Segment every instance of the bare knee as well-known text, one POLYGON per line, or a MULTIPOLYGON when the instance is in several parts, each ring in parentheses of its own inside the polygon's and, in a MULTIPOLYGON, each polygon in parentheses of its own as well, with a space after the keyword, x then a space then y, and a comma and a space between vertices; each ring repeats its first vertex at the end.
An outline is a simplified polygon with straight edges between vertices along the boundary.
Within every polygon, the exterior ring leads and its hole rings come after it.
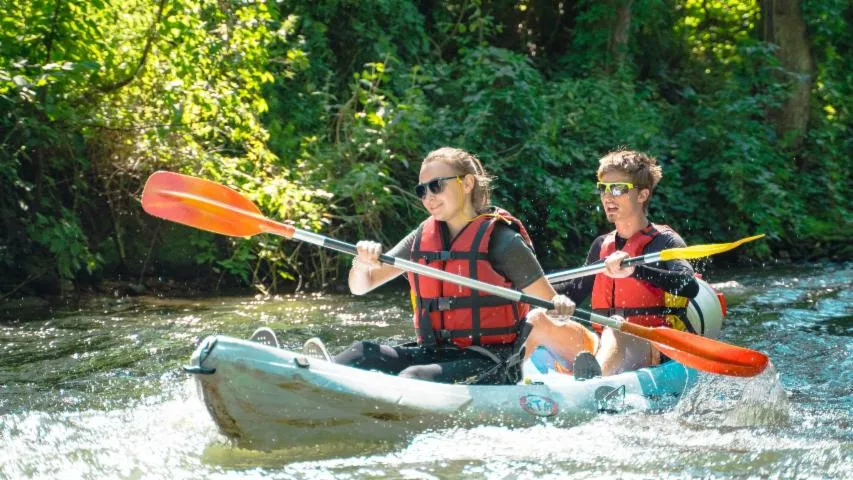
POLYGON ((547 316, 545 309, 538 308, 530 311, 526 317, 526 322, 531 325, 535 329, 537 327, 542 327, 544 323, 553 324, 553 320, 547 316))
POLYGON ((398 373, 398 377, 407 378, 411 378, 420 379, 419 374, 420 373, 417 367, 408 367, 398 373))
POLYGON ((535 309, 530 312, 526 318, 526 323, 532 328, 527 338, 528 342, 532 340, 540 340, 546 338, 555 326, 554 321, 546 314, 544 309, 535 309))
POLYGON ((600 344, 602 349, 607 348, 614 348, 617 344, 617 339, 613 329, 607 327, 602 329, 600 336, 600 344))
POLYGON ((414 365, 406 368, 399 372, 398 377, 432 381, 440 372, 440 368, 436 365, 414 365))
POLYGON ((645 341, 620 332, 616 332, 609 328, 604 328, 601 337, 601 345, 596 356, 600 361, 604 375, 610 375, 651 365, 651 345, 645 341))

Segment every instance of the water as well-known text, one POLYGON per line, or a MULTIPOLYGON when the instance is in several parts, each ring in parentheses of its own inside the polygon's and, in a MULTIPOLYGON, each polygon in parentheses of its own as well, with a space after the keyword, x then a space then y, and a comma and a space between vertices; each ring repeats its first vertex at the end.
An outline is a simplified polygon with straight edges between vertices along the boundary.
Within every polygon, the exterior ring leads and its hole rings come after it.
POLYGON ((520 430, 493 426, 425 432, 399 444, 365 444, 355 440, 261 452, 233 448, 219 435, 187 376, 180 369, 200 339, 217 332, 245 338, 260 324, 275 328, 286 347, 295 348, 311 336, 321 336, 333 352, 359 338, 411 338, 406 294, 402 288, 362 297, 313 295, 267 299, 241 298, 182 300, 156 298, 100 298, 52 312, 20 310, 6 313, 0 324, 0 478, 407 478, 814 478, 853 478, 853 263, 716 273, 711 281, 728 281, 729 315, 722 340, 767 352, 775 367, 752 380, 706 375, 670 413, 606 415, 568 429, 544 425, 520 430))

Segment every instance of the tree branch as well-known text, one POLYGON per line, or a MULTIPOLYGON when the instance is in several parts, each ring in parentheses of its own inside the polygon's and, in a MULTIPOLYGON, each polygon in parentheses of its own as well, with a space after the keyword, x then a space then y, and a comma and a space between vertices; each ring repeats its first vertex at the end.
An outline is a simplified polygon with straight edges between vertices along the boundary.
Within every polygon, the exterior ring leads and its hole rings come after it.
POLYGON ((132 73, 125 78, 121 80, 111 84, 98 87, 98 91, 102 93, 109 93, 117 90, 125 86, 135 79, 144 66, 156 36, 156 26, 160 23, 167 0, 160 0, 157 15, 150 29, 142 55, 136 67, 132 73))

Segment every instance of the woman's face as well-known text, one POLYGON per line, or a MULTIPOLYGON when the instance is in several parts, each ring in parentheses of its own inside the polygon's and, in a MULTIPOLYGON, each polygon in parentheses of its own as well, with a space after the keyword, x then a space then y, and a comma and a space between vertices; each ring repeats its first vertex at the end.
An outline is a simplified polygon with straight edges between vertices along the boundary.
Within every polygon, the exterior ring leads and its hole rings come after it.
POLYGON ((472 179, 458 174, 450 165, 439 160, 422 165, 419 177, 419 183, 422 187, 424 194, 421 200, 424 206, 433 217, 440 221, 447 221, 462 211, 466 202, 470 202, 470 192, 473 185, 468 186, 472 179))
MULTIPOLYGON (((613 223, 637 217, 643 215, 643 202, 647 200, 649 192, 647 189, 639 189, 635 187, 616 197, 610 192, 600 193, 601 203, 608 221, 613 223)), ((611 171, 604 174, 599 180, 602 183, 632 183, 632 177, 626 173, 618 171, 611 171)))

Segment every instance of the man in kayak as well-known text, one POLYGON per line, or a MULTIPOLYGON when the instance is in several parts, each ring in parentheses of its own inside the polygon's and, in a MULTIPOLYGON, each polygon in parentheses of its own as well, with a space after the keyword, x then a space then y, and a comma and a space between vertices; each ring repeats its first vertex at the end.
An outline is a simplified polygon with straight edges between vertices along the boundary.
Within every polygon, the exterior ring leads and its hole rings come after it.
MULTIPOLYGON (((572 314, 575 304, 566 296, 557 294, 546 278, 533 252, 531 242, 524 225, 507 211, 490 205, 490 177, 475 156, 463 150, 444 147, 429 153, 423 161, 415 191, 430 216, 389 251, 389 255, 413 261, 455 274, 522 291, 527 294, 551 300, 560 314, 572 314)), ((334 358, 334 362, 368 370, 373 369, 402 376, 448 383, 467 381, 487 383, 511 383, 516 381, 505 370, 513 357, 518 364, 517 341, 530 305, 507 300, 451 283, 416 274, 408 273, 414 310, 414 322, 418 341, 416 345, 392 346, 359 340, 334 358)), ((405 272, 397 268, 379 263, 382 246, 374 241, 359 241, 356 246, 358 252, 349 274, 348 283, 352 293, 361 296, 405 272)), ((572 322, 576 335, 585 335, 585 326, 572 322)), ((544 310, 538 309, 532 312, 533 317, 545 316, 544 310)))
MULTIPOLYGON (((626 258, 685 246, 683 239, 668 226, 651 223, 647 217, 649 204, 655 187, 662 177, 662 171, 655 158, 637 151, 621 150, 607 154, 599 161, 597 189, 606 218, 616 226, 614 230, 595 239, 589 251, 586 263, 603 262, 607 270, 594 276, 583 277, 558 284, 556 289, 579 303, 590 297, 593 311, 607 316, 618 315, 631 322, 652 327, 664 326, 684 330, 687 300, 700 293, 691 265, 683 260, 664 261, 657 264, 623 268, 620 264, 626 258)), ((565 335, 563 324, 541 316, 528 338, 526 348, 528 357, 541 344, 563 359, 576 378, 582 379, 628 371, 660 363, 662 355, 649 342, 608 328, 596 329, 601 338, 587 339, 583 351, 578 352, 575 332, 565 335)))

